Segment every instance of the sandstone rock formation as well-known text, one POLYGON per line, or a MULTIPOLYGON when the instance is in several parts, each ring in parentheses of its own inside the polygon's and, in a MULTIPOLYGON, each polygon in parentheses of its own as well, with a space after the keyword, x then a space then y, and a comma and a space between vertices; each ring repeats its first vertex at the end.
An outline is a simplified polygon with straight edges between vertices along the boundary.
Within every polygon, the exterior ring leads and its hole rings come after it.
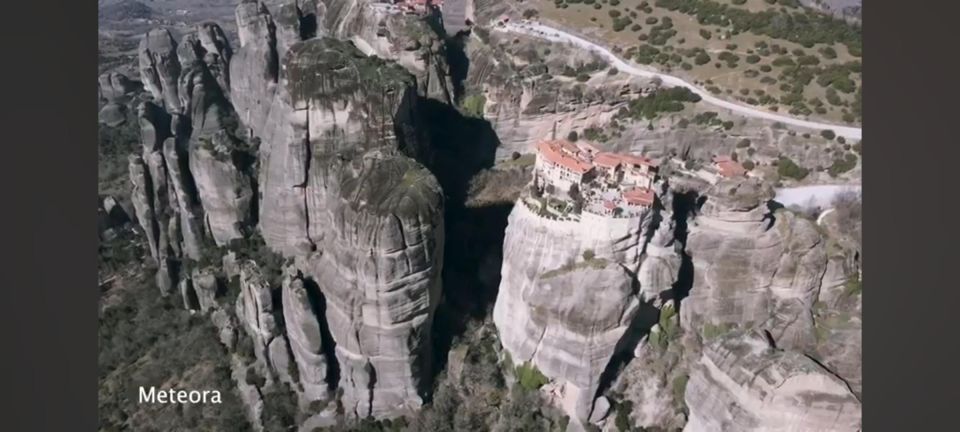
POLYGON ((303 278, 300 274, 292 276, 288 274, 283 280, 282 293, 282 305, 284 313, 285 328, 295 362, 299 372, 299 377, 306 400, 317 400, 326 399, 329 395, 329 386, 327 382, 328 363, 324 349, 321 321, 326 317, 317 315, 323 311, 315 310, 314 301, 310 296, 323 296, 318 292, 311 293, 307 290, 313 287, 305 286, 303 278))
POLYGON ((751 179, 720 182, 709 192, 700 213, 690 225, 686 248, 693 262, 693 286, 680 308, 683 327, 701 333, 706 326, 729 326, 758 327, 770 331, 780 348, 810 349, 815 341, 812 313, 827 262, 824 245, 813 221, 800 218, 785 210, 771 212, 766 203, 773 196, 769 186, 751 179))
POLYGON ((325 199, 312 210, 323 240, 321 252, 299 260, 298 267, 319 286, 326 301, 326 321, 336 345, 336 357, 340 367, 340 386, 343 390, 342 402, 349 416, 391 417, 419 410, 424 392, 429 388, 430 352, 430 332, 434 311, 439 301, 444 237, 442 192, 435 178, 416 162, 391 150, 374 149, 353 160, 329 159, 327 167, 316 167, 327 174, 311 179, 311 187, 326 185, 325 199))
POLYGON ((230 87, 231 100, 244 126, 257 134, 261 133, 272 101, 279 75, 279 58, 276 45, 276 26, 264 3, 246 0, 237 5, 236 16, 240 46, 230 63, 229 69, 231 78, 230 87))
POLYGON ((139 47, 139 65, 142 81, 146 89, 152 94, 155 101, 163 106, 172 113, 179 112, 181 107, 177 83, 180 77, 181 67, 177 53, 177 43, 167 29, 153 29, 146 34, 139 47))
POLYGON ((322 234, 318 219, 325 185, 313 183, 313 178, 322 178, 322 162, 313 161, 341 151, 353 151, 377 148, 400 148, 407 154, 422 160, 428 158, 426 143, 418 117, 414 78, 400 67, 373 57, 365 57, 350 44, 325 38, 305 41, 291 47, 285 59, 280 88, 269 109, 268 125, 259 136, 262 141, 259 154, 259 185, 264 199, 260 207, 260 229, 269 247, 288 255, 302 255, 311 251, 322 234))
POLYGON ((275 305, 273 300, 272 289, 262 274, 258 265, 252 261, 247 261, 241 264, 240 285, 241 291, 236 303, 236 315, 242 327, 253 341, 255 355, 261 374, 270 382, 274 376, 278 377, 284 382, 292 383, 289 371, 291 362, 287 346, 287 340, 281 329, 277 319, 277 312, 280 305, 275 305))
POLYGON ((672 296, 672 291, 679 276, 682 259, 676 248, 676 243, 674 237, 675 226, 672 219, 662 220, 645 248, 645 256, 636 275, 640 285, 641 300, 645 302, 651 302, 658 306, 664 300, 672 296))
POLYGON ((131 160, 131 178, 134 183, 134 200, 141 225, 147 233, 153 256, 158 259, 165 257, 200 259, 206 239, 211 238, 220 246, 241 236, 251 220, 253 189, 249 169, 249 149, 234 136, 237 126, 234 111, 225 91, 229 88, 229 62, 233 55, 224 32, 217 24, 206 23, 185 35, 181 44, 176 44, 168 31, 163 29, 151 30, 140 45, 141 78, 155 100, 142 103, 139 110, 143 152, 142 158, 131 160))
POLYGON ((615 353, 632 347, 622 346, 621 341, 639 311, 639 300, 631 273, 636 271, 642 245, 641 227, 652 214, 648 213, 642 217, 614 219, 591 218, 585 213, 580 221, 556 221, 535 215, 524 203, 518 202, 509 216, 504 248, 500 287, 494 310, 494 319, 502 343, 516 365, 530 361, 549 378, 564 385, 564 408, 570 415, 585 421, 590 417, 602 373, 615 353))
POLYGON ((447 61, 448 55, 447 44, 430 26, 428 22, 414 15, 392 13, 379 4, 369 0, 320 0, 319 5, 324 11, 320 24, 322 33, 338 39, 351 41, 364 53, 396 62, 415 75, 417 79, 419 93, 426 97, 431 97, 443 102, 452 103, 455 90, 447 61))
POLYGON ((691 413, 684 432, 711 431, 808 431, 813 430, 856 431, 861 429, 861 403, 851 392, 845 383, 807 357, 796 352, 776 349, 770 346, 765 335, 757 331, 743 333, 735 332, 706 346, 700 359, 693 370, 685 392, 685 401, 691 413))
POLYGON ((127 113, 127 103, 129 99, 143 88, 140 83, 129 79, 128 77, 120 73, 114 72, 105 73, 98 77, 99 91, 100 99, 105 102, 99 113, 99 121, 104 124, 111 127, 116 127, 121 125, 126 121, 127 113))

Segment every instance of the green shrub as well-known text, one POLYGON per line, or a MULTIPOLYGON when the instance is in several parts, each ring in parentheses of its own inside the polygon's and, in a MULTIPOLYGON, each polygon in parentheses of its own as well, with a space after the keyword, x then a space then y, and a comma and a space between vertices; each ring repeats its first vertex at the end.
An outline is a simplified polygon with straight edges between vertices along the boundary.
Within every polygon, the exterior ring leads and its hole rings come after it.
POLYGON ((632 100, 617 114, 618 118, 645 119, 651 120, 655 118, 662 112, 678 112, 684 110, 684 103, 695 103, 700 101, 701 97, 688 89, 683 87, 669 87, 671 88, 659 89, 650 95, 632 100))
POLYGON ((521 387, 527 390, 534 390, 538 389, 549 382, 549 379, 545 376, 530 362, 525 362, 525 363, 517 367, 516 370, 518 381, 521 387))
POLYGON ((833 140, 836 136, 836 135, 834 131, 827 129, 829 130, 821 130, 820 135, 824 138, 828 140, 833 140))
POLYGON ((483 118, 485 104, 486 100, 483 95, 470 95, 465 97, 461 105, 464 114, 475 118, 483 118))
POLYGON ((780 157, 777 164, 779 177, 791 178, 797 180, 801 180, 809 174, 809 169, 800 166, 790 159, 786 157, 780 157))
POLYGON ((589 261, 594 259, 595 257, 595 252, 591 249, 587 249, 583 251, 582 255, 584 260, 589 261))
POLYGON ((683 403, 685 390, 689 379, 689 375, 680 375, 675 378, 672 382, 672 392, 675 402, 679 403, 683 403))
POLYGON ((623 432, 631 432, 632 428, 631 427, 629 415, 632 410, 632 401, 626 400, 618 404, 615 420, 615 425, 618 431, 623 432))
POLYGON ((711 61, 711 57, 704 51, 700 51, 696 56, 694 60, 695 64, 699 65, 703 65, 708 63, 711 61))
POLYGON ((844 157, 835 159, 832 164, 827 170, 831 177, 835 177, 856 167, 858 159, 857 156, 852 153, 847 153, 844 157))

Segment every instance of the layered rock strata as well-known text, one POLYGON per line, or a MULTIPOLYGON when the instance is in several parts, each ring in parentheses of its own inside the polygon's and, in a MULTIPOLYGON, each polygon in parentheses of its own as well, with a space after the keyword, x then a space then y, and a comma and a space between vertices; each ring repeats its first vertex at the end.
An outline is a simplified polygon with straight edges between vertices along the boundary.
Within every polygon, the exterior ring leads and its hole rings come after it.
POLYGON ((363 53, 397 62, 416 76, 419 94, 452 104, 455 90, 447 61, 447 43, 432 29, 427 21, 415 15, 401 14, 392 11, 383 4, 367 0, 319 0, 320 7, 324 12, 319 23, 323 34, 339 39, 352 41, 363 53))
POLYGON ((772 212, 766 203, 773 196, 770 187, 752 179, 720 182, 710 190, 699 214, 690 224, 686 247, 693 264, 693 283, 690 293, 680 306, 682 327, 701 333, 706 326, 721 327, 735 325, 767 329, 780 347, 809 350, 815 342, 812 311, 828 263, 822 239, 813 222, 784 210, 772 212))
POLYGON ((298 265, 320 288, 326 301, 326 322, 336 346, 335 351, 340 370, 341 401, 348 415, 362 418, 370 415, 379 418, 408 414, 419 409, 425 391, 429 388, 430 330, 435 309, 439 301, 443 243, 443 193, 431 173, 411 159, 388 150, 373 150, 350 161, 332 157, 312 185, 327 185, 323 206, 317 206, 319 227, 323 232, 322 252, 300 259, 298 265))
POLYGON ((244 155, 247 151, 244 144, 235 138, 236 118, 226 93, 229 83, 229 63, 232 53, 224 33, 217 24, 208 23, 199 26, 178 45, 166 29, 149 31, 140 45, 141 79, 155 100, 142 103, 139 109, 143 153, 140 158, 131 159, 131 179, 134 184, 133 200, 140 223, 146 233, 154 259, 177 258, 199 259, 207 237, 220 246, 243 236, 244 227, 249 224, 253 197, 253 189, 244 155))
POLYGON ((652 303, 658 306, 664 301, 672 297, 673 288, 679 278, 682 259, 677 249, 679 245, 675 240, 675 225, 672 219, 662 220, 650 239, 645 246, 644 257, 637 273, 637 278, 639 282, 642 301, 652 303))
POLYGON ((323 236, 320 220, 325 185, 315 183, 310 179, 323 177, 321 165, 315 165, 313 159, 345 151, 360 151, 376 148, 400 148, 407 154, 422 160, 429 156, 417 109, 416 83, 413 77, 397 65, 372 57, 366 57, 349 43, 325 38, 305 41, 292 46, 285 57, 279 93, 272 100, 266 127, 259 136, 262 141, 259 154, 259 182, 263 199, 260 209, 260 229, 269 247, 288 255, 303 255, 313 250, 323 236))
POLYGON ((537 216, 521 201, 510 214, 505 238, 501 282, 493 316, 502 344, 516 364, 530 362, 563 388, 563 408, 572 416, 585 421, 590 417, 601 375, 614 354, 628 348, 620 343, 639 310, 639 301, 633 275, 638 266, 643 241, 642 228, 653 213, 633 218, 604 218, 583 213, 580 221, 560 221, 537 216))
POLYGON ((105 103, 99 113, 99 121, 107 126, 114 127, 120 126, 126 122, 127 114, 127 103, 130 98, 138 92, 142 90, 143 86, 138 82, 131 80, 126 76, 120 73, 113 72, 103 74, 98 77, 99 98, 105 103))
POLYGON ((861 429, 861 404, 844 382, 809 358, 797 352, 780 350, 769 345, 765 335, 757 331, 744 333, 735 332, 704 347, 703 355, 695 365, 685 391, 685 400, 690 413, 684 432, 715 431, 857 431, 861 429))

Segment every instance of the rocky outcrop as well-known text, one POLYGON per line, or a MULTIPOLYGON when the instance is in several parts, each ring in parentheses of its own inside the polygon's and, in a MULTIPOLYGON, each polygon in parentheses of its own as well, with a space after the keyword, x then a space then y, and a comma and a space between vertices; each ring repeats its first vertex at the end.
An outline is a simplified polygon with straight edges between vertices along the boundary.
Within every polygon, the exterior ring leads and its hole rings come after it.
POLYGON ((398 66, 373 57, 366 57, 350 44, 332 39, 323 38, 306 41, 292 46, 285 59, 279 92, 272 102, 266 127, 263 131, 259 155, 259 184, 264 198, 260 208, 260 229, 269 247, 288 255, 303 255, 314 249, 322 234, 322 226, 318 221, 323 208, 325 184, 312 182, 310 178, 323 178, 323 162, 314 161, 342 151, 360 151, 376 148, 397 148, 420 160, 429 159, 429 152, 417 109, 415 79, 398 66))
POLYGON ((272 288, 262 274, 258 265, 252 261, 247 261, 241 264, 241 272, 239 277, 240 291, 236 304, 236 315, 242 327, 253 341, 254 353, 260 373, 271 383, 273 377, 278 377, 283 382, 293 384, 289 371, 291 363, 286 337, 281 330, 277 317, 280 306, 274 304, 272 288))
POLYGON ((315 310, 314 301, 321 293, 307 291, 315 287, 306 285, 300 273, 292 276, 288 274, 284 279, 282 285, 282 303, 286 333, 299 374, 299 378, 303 388, 303 394, 307 401, 328 399, 330 387, 327 382, 328 362, 326 356, 320 320, 324 319, 321 311, 315 310))
POLYGON ((856 431, 861 429, 861 404, 844 382, 809 358, 797 352, 780 350, 770 346, 765 335, 756 331, 744 333, 733 333, 706 346, 699 361, 694 367, 685 391, 685 400, 691 414, 684 432, 710 431, 808 431, 813 430, 856 431))
POLYGON ((322 238, 322 252, 297 260, 304 274, 318 285, 326 302, 325 318, 336 347, 335 351, 340 370, 341 401, 348 415, 362 418, 371 415, 378 418, 398 416, 418 410, 429 386, 430 354, 430 332, 434 311, 439 301, 444 235, 442 191, 432 174, 413 160, 390 150, 375 149, 350 160, 335 157, 311 171, 310 188, 326 185, 325 199, 310 210, 322 238))
POLYGON ((243 125, 255 134, 260 134, 265 124, 279 76, 279 58, 276 45, 276 26, 264 3, 246 0, 237 5, 236 16, 240 46, 230 63, 230 88, 231 100, 243 125))
POLYGON ((177 81, 180 77, 181 67, 177 53, 177 43, 167 29, 155 29, 148 32, 140 42, 139 51, 139 67, 142 81, 145 87, 152 95, 155 101, 163 106, 171 113, 175 113, 181 111, 181 103, 178 93, 177 81))
POLYGON ((719 327, 734 325, 763 328, 771 333, 779 347, 802 350, 809 350, 815 342, 812 311, 827 264, 823 241, 813 222, 785 210, 773 212, 766 205, 772 194, 771 187, 752 179, 723 181, 709 191, 700 213, 690 224, 686 250, 693 261, 693 284, 690 293, 681 306, 681 321, 684 328, 702 332, 706 326, 719 327))
POLYGON ((126 76, 120 73, 113 72, 103 74, 98 77, 99 91, 99 95, 104 104, 100 111, 99 116, 100 122, 111 127, 116 127, 121 125, 126 122, 127 114, 127 103, 129 99, 144 88, 139 82, 131 80, 126 76))
POLYGON ((591 126, 605 129, 628 100, 652 87, 649 80, 622 73, 614 75, 606 73, 603 59, 589 52, 574 49, 559 43, 546 43, 539 39, 532 41, 522 37, 514 44, 515 35, 478 29, 476 38, 468 39, 464 51, 468 68, 465 72, 464 85, 467 94, 485 97, 484 116, 496 130, 500 145, 497 150, 498 157, 505 157, 515 151, 523 153, 531 152, 538 141, 551 136, 555 130, 558 137, 563 137, 574 130, 580 133, 591 126), (586 83, 571 79, 576 70, 584 70, 590 78, 586 83), (584 65, 593 65, 589 70, 584 65))
POLYGON ((131 170, 134 184, 151 184, 150 190, 135 186, 136 203, 141 203, 137 213, 151 219, 141 219, 140 223, 148 233, 153 254, 158 259, 163 257, 200 259, 205 241, 209 237, 221 246, 242 236, 251 221, 254 194, 250 173, 249 148, 235 137, 237 119, 226 93, 230 82, 229 63, 233 55, 223 31, 218 25, 206 22, 184 36, 181 44, 177 45, 168 31, 161 29, 149 31, 140 47, 141 77, 155 100, 141 104, 139 112, 145 170, 131 170))
POLYGON ((320 22, 322 34, 352 42, 364 53, 396 62, 415 75, 417 79, 419 93, 425 97, 431 97, 443 102, 452 103, 454 95, 454 83, 447 63, 448 53, 447 42, 432 29, 427 21, 416 15, 400 14, 390 11, 381 3, 376 3, 370 0, 319 0, 320 7, 325 11, 320 22))
POLYGON ((674 240, 675 225, 672 219, 662 220, 645 248, 645 255, 637 273, 642 301, 652 303, 658 306, 665 300, 672 296, 674 285, 678 280, 682 259, 677 250, 678 244, 674 240))
POLYGON ((522 202, 515 206, 509 217, 505 239, 501 281, 493 316, 502 344, 516 364, 530 362, 547 376, 564 387, 563 406, 570 415, 585 421, 590 417, 602 373, 615 353, 632 348, 621 342, 639 311, 639 302, 632 274, 637 268, 642 246, 642 227, 652 214, 634 218, 602 218, 584 213, 579 221, 559 221, 537 216, 522 202))
POLYGON ((254 198, 254 192, 249 175, 238 167, 234 159, 234 154, 238 145, 235 139, 223 130, 210 137, 201 139, 193 146, 190 157, 190 168, 206 218, 205 222, 211 236, 218 245, 222 246, 234 239, 242 238, 247 231, 254 198))

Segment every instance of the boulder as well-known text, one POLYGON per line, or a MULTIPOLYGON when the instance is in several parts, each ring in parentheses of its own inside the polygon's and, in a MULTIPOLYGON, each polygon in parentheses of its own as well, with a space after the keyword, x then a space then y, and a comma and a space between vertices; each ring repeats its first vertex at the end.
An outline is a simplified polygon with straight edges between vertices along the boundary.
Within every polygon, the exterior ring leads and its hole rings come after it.
POLYGON ((705 346, 701 357, 693 368, 684 396, 690 415, 684 432, 713 431, 808 431, 812 430, 857 431, 861 429, 861 404, 845 383, 814 361, 798 352, 773 348, 768 342, 767 336, 758 331, 733 332, 705 346))

